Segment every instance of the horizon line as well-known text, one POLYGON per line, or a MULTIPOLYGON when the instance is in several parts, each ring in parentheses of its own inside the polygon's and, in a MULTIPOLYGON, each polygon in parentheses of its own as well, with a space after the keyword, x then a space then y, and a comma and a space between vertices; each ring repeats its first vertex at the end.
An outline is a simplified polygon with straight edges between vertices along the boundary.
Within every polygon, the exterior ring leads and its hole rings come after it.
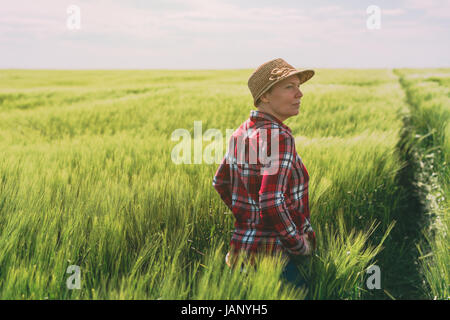
MULTIPOLYGON (((31 71, 225 71, 252 70, 256 67, 240 68, 123 68, 119 67, 107 68, 4 68, 0 67, 0 70, 9 71, 13 71, 17 70, 24 71, 28 70, 31 71)), ((370 70, 403 69, 450 69, 450 65, 446 66, 435 66, 417 67, 407 66, 385 67, 308 67, 307 69, 338 69, 361 70, 370 70)), ((306 68, 298 68, 300 69, 304 69, 306 68)))

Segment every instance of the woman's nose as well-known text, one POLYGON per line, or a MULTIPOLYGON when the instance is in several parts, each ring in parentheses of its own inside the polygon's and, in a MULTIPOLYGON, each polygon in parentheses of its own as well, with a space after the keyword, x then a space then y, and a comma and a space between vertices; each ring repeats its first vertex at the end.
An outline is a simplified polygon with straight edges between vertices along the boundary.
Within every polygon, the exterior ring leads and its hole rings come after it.
POLYGON ((300 98, 304 95, 303 94, 299 88, 296 96, 300 98))

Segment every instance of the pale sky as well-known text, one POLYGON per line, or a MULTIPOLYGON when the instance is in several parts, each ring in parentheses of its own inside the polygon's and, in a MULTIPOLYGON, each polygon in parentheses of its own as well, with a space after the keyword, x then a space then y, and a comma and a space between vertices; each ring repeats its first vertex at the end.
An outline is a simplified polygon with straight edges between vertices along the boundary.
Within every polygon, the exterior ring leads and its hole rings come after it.
POLYGON ((366 1, 356 0, 333 1, 319 0, 309 1, 291 0, 121 0, 0 0, 0 68, 63 69, 207 69, 254 68, 266 61, 275 58, 283 58, 296 68, 341 68, 450 67, 450 0, 399 0, 395 1, 377 0, 366 1), (368 29, 367 20, 374 21, 373 11, 367 13, 367 8, 373 4, 380 9, 380 29, 368 29), (80 29, 69 29, 68 23, 73 26, 73 13, 66 12, 72 4, 80 9, 80 29))

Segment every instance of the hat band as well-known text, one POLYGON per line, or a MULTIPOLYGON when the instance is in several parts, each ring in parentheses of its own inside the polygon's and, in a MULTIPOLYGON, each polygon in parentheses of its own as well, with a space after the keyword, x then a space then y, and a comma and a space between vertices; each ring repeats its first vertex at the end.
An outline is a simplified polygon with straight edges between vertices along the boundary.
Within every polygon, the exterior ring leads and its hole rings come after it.
POLYGON ((279 79, 284 77, 293 72, 297 71, 298 70, 287 67, 284 67, 282 68, 275 68, 271 71, 271 75, 269 78, 269 80, 274 80, 278 81, 279 79))

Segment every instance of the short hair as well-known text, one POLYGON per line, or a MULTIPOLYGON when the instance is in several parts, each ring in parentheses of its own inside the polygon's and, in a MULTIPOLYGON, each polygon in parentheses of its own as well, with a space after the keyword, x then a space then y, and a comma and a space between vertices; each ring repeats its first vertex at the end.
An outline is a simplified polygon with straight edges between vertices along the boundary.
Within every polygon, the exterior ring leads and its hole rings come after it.
MULTIPOLYGON (((273 89, 273 86, 271 86, 268 90, 263 93, 271 93, 273 89)), ((255 104, 256 107, 258 107, 260 103, 260 98, 258 98, 255 104)))

